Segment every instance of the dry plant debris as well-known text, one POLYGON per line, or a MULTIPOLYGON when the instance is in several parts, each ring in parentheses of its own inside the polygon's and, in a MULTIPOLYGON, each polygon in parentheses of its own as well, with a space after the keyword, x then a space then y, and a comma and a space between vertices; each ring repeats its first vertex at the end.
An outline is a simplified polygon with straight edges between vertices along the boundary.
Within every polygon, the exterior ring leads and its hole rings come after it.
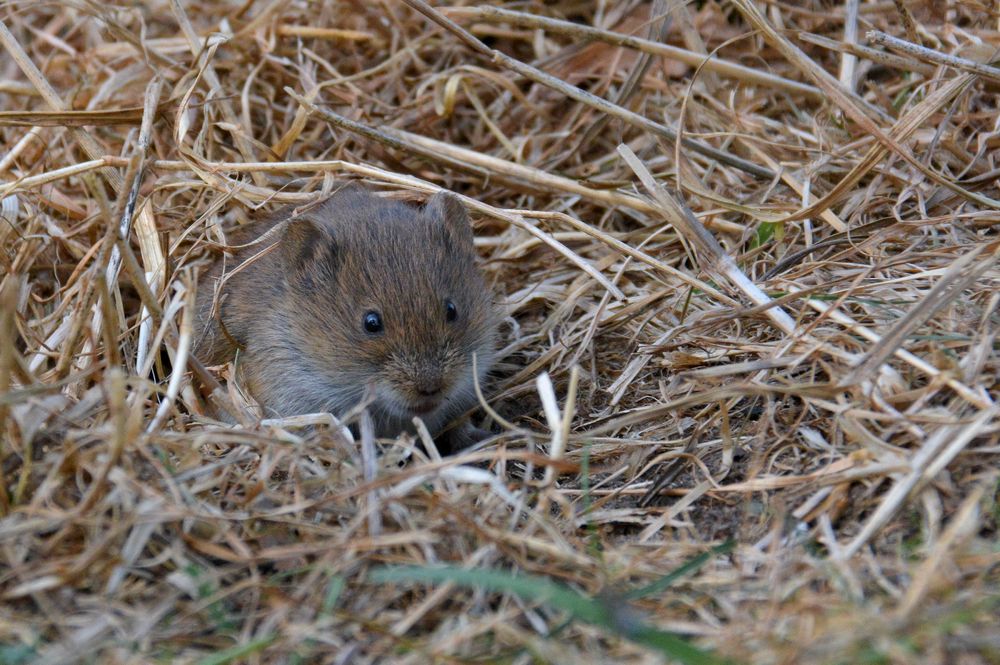
POLYGON ((61 0, 0 2, 0 470, 0 658, 3 662, 656 663, 664 657, 635 639, 638 622, 684 637, 702 656, 748 663, 993 663, 1000 662, 998 288, 1000 7, 989 0, 895 0, 527 2, 480 6, 326 0, 61 0), (474 450, 443 458, 428 440, 358 441, 324 416, 262 422, 226 367, 204 368, 191 354, 191 309, 199 271, 223 250, 227 230, 282 204, 309 200, 344 179, 360 179, 390 195, 418 201, 441 186, 461 194, 473 213, 484 267, 506 309, 502 362, 484 395, 499 436, 474 450), (441 566, 547 581, 609 620, 597 626, 512 586, 429 580, 441 566))

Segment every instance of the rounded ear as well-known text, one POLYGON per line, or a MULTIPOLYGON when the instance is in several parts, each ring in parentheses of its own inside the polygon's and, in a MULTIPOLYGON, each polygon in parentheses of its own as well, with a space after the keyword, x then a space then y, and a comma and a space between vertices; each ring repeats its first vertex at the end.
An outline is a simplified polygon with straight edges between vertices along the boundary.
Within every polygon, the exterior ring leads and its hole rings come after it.
POLYGON ((424 213, 433 224, 441 225, 458 246, 467 248, 471 250, 473 246, 473 232, 471 222, 465 209, 459 198, 450 192, 440 191, 431 197, 424 209, 424 213))
POLYGON ((284 263, 290 272, 301 273, 310 271, 318 267, 334 268, 336 260, 336 241, 328 226, 306 214, 299 217, 293 217, 286 221, 280 249, 284 263), (318 266, 321 262, 329 266, 318 266))

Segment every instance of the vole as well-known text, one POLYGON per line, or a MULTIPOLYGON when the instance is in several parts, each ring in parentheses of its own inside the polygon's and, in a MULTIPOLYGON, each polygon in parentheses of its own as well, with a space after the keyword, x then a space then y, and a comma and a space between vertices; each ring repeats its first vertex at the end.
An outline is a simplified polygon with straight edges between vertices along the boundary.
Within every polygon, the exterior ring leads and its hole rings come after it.
MULTIPOLYGON (((470 219, 457 197, 444 191, 433 196, 423 209, 377 196, 360 185, 348 184, 317 204, 280 214, 275 220, 251 224, 230 236, 230 244, 252 243, 232 256, 220 258, 199 282, 195 353, 205 364, 220 364, 232 359, 239 347, 238 367, 242 381, 270 417, 320 412, 342 415, 363 400, 369 387, 374 398, 369 408, 378 437, 390 437, 413 429, 412 420, 418 415, 434 435, 475 404, 474 380, 483 381, 492 364, 498 319, 492 295, 478 267, 470 219), (472 373, 474 353, 478 378, 472 373)), ((483 436, 483 432, 467 425, 450 431, 445 445, 455 449, 483 436)))

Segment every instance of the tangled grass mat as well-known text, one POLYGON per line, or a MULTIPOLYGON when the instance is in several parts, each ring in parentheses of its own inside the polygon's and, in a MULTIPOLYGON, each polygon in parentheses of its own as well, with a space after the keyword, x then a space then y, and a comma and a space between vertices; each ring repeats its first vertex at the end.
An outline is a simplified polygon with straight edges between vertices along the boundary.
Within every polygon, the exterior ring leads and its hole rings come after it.
POLYGON ((1000 546, 997 541, 999 188, 1000 6, 987 0, 636 1, 426 5, 422 0, 10 1, 0 3, 0 596, 0 661, 7 663, 716 663, 1000 663, 1000 546), (443 458, 428 438, 356 439, 327 416, 263 420, 228 366, 203 367, 191 353, 196 276, 223 250, 228 230, 289 203, 307 202, 344 180, 361 180, 385 195, 419 203, 441 187, 460 194, 473 217, 483 268, 504 311, 500 357, 475 420, 498 434, 480 446, 443 458))

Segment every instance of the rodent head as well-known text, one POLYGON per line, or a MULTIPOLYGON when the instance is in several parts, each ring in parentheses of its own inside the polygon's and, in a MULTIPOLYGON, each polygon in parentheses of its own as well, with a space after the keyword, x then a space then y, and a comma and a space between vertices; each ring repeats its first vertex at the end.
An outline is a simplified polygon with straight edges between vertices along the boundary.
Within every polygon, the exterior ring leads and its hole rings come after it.
POLYGON ((367 386, 374 388, 373 416, 382 429, 405 425, 419 415, 433 431, 467 409, 473 401, 472 353, 476 354, 480 380, 492 364, 496 321, 492 296, 477 266, 470 221, 458 198, 446 193, 436 194, 423 209, 380 198, 357 186, 346 187, 313 209, 288 221, 280 250, 287 296, 281 309, 292 343, 309 371, 320 374, 330 398, 322 407, 336 413, 360 401, 367 386))

